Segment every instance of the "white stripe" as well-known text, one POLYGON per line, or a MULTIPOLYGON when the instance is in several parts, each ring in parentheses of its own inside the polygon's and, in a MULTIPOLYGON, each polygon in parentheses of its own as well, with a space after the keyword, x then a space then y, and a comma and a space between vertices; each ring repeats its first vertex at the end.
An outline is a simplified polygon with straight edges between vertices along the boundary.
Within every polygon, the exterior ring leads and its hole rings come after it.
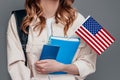
MULTIPOLYGON (((101 46, 97 44, 91 37, 80 28, 80 29, 91 41, 92 39, 92 43, 93 42, 97 45, 100 50, 105 51, 100 47, 101 46)), ((87 31, 88 30, 83 27, 92 37, 95 37, 91 35, 92 34, 88 32, 90 31, 87 31)))
POLYGON ((96 35, 108 48, 109 46, 97 33, 96 35))
POLYGON ((101 28, 101 32, 102 32, 113 42, 115 41, 102 29, 101 28))
POLYGON ((99 31, 98 33, 110 44, 112 43, 99 31))
POLYGON ((89 41, 83 34, 78 31, 77 31, 89 44, 94 47, 95 50, 99 52, 100 55, 102 53, 89 41))
MULTIPOLYGON (((104 45, 105 44, 103 44, 94 36, 88 31, 87 30, 87 29, 83 27, 95 40, 102 46, 104 47, 104 50, 107 49, 104 45)), ((101 46, 101 48, 102 48, 102 47, 101 46)))
MULTIPOLYGON (((104 49, 104 50, 107 49, 103 43, 101 41, 100 43, 100 39, 99 41, 95 36, 95 38, 104 49)), ((97 35, 97 34, 96 33, 96 35, 97 35)))

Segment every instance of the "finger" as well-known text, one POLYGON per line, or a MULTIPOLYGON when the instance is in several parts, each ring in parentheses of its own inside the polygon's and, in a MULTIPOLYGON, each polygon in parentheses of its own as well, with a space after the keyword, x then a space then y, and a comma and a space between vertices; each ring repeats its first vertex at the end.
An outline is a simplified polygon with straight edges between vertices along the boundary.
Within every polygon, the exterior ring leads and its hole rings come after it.
POLYGON ((38 63, 40 64, 45 63, 49 62, 47 61, 49 60, 40 60, 38 63))
POLYGON ((39 68, 35 68, 35 69, 37 72, 41 72, 41 69, 39 68))
POLYGON ((37 61, 36 60, 35 65, 37 64, 41 64, 46 63, 48 62, 45 60, 39 60, 41 61, 37 61))
POLYGON ((48 71, 45 69, 41 69, 41 73, 44 74, 48 74, 48 71))
MULTIPOLYGON (((39 64, 43 62, 42 60, 41 61, 36 61, 35 64, 39 64), (42 61, 42 62, 41 62, 42 61)), ((45 62, 45 61, 44 62, 45 62)))
POLYGON ((36 71, 40 73, 45 73, 48 72, 44 69, 42 69, 36 68, 36 71))
POLYGON ((42 74, 47 74, 52 72, 50 71, 48 71, 47 68, 42 69, 36 68, 37 73, 42 74))
POLYGON ((46 73, 48 72, 44 69, 36 68, 37 73, 46 73))
POLYGON ((46 69, 47 67, 47 63, 42 63, 44 64, 36 64, 35 67, 42 69, 46 69))
POLYGON ((35 67, 40 69, 44 68, 44 65, 36 64, 35 67))

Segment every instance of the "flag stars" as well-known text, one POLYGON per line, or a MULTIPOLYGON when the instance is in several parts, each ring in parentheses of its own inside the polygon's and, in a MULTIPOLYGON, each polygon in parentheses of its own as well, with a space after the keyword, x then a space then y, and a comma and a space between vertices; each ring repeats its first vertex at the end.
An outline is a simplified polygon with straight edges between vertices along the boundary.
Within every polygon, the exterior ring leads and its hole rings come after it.
POLYGON ((94 35, 103 27, 95 21, 97 20, 95 20, 91 17, 89 17, 85 22, 83 25, 84 27, 94 35))

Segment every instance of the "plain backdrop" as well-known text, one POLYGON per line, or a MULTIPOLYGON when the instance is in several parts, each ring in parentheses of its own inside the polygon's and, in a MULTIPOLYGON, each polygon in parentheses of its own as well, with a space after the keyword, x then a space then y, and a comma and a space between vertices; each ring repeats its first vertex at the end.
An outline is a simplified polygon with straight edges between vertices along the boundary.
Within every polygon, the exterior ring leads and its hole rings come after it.
MULTIPOLYGON (((120 20, 120 0, 75 0, 74 7, 76 7, 81 14, 86 17, 89 15, 91 15, 104 27, 116 38, 115 44, 114 42, 101 56, 98 56, 97 63, 97 68, 95 73, 89 76, 88 76, 86 80, 120 80, 120 26, 119 28, 120 20)), ((26 0, 0 0, 0 80, 11 80, 8 73, 7 68, 7 63, 6 46, 6 33, 8 21, 10 17, 11 11, 14 10, 19 9, 23 9, 24 7, 24 1, 26 0)))

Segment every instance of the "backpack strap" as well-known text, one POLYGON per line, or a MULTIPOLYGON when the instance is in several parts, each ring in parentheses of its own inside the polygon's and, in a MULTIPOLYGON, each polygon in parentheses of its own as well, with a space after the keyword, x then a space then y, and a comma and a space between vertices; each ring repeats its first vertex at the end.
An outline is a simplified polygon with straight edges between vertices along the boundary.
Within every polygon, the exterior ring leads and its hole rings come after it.
MULTIPOLYGON (((26 15, 26 11, 24 10, 15 10, 17 11, 12 11, 12 14, 16 15, 15 16, 17 28, 17 30, 21 44, 22 44, 22 48, 25 56, 25 64, 27 67, 27 61, 26 50, 26 46, 28 39, 28 34, 25 34, 21 29, 21 25, 23 20, 26 15)), ((29 31, 29 28, 27 28, 27 31, 29 31)))

